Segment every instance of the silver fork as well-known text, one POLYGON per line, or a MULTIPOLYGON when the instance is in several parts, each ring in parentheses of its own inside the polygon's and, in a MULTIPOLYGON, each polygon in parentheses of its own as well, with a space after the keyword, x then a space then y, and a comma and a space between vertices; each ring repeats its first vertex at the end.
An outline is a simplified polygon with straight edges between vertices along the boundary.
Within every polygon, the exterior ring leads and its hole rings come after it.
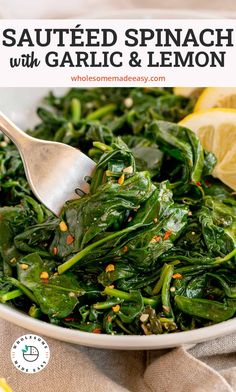
POLYGON ((95 162, 79 150, 68 145, 61 143, 37 139, 28 135, 17 127, 13 122, 0 112, 0 130, 15 144, 19 151, 24 165, 25 173, 32 191, 39 200, 48 208, 58 216, 63 205, 67 200, 76 199, 83 193, 89 193, 89 185, 88 181, 92 176, 96 165, 95 162))

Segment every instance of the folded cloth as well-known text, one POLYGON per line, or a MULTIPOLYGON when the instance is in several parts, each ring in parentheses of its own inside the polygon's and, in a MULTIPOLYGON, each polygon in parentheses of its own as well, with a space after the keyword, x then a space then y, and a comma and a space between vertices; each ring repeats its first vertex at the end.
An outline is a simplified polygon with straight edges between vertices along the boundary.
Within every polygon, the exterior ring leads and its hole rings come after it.
POLYGON ((51 354, 49 363, 44 370, 35 374, 25 374, 16 369, 10 360, 10 350, 14 341, 21 336, 30 332, 0 319, 0 378, 4 377, 15 392, 99 392, 218 392, 231 392, 236 391, 236 334, 192 346, 181 347, 170 350, 136 351, 123 351, 94 349, 61 342, 44 336, 49 346, 51 354))

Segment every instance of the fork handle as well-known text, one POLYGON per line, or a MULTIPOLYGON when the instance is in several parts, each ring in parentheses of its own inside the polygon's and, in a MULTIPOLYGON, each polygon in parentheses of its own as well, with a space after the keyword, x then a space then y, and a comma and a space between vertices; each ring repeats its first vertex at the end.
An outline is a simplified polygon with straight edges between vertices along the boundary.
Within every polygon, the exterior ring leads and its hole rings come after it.
POLYGON ((24 132, 19 128, 6 116, 1 112, 0 113, 0 130, 19 148, 20 150, 24 143, 24 146, 28 140, 29 143, 31 137, 24 132))

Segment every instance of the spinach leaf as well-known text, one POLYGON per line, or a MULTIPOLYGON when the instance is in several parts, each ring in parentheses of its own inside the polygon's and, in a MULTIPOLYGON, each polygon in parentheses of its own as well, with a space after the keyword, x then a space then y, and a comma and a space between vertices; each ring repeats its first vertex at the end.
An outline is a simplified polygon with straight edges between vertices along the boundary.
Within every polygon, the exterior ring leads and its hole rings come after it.
POLYGON ((68 316, 74 309, 78 302, 78 297, 84 294, 84 290, 80 287, 75 275, 68 273, 61 276, 53 274, 53 271, 48 262, 43 261, 37 253, 32 253, 22 258, 17 267, 18 275, 20 282, 33 292, 42 312, 50 316, 61 318, 68 316), (22 265, 27 266, 27 268, 22 268, 22 265))
POLYGON ((58 249, 58 257, 64 257, 81 250, 92 240, 96 240, 103 232, 113 228, 117 230, 121 229, 123 224, 127 218, 130 211, 137 209, 149 196, 153 190, 149 174, 146 172, 136 173, 121 184, 109 182, 101 185, 96 193, 92 195, 88 195, 80 199, 68 202, 65 207, 62 213, 62 219, 66 224, 67 230, 61 231, 60 226, 56 229, 56 234, 51 246, 51 250, 58 249), (73 238, 72 242, 68 244, 68 235, 73 238))
POLYGON ((204 152, 199 140, 195 134, 191 130, 175 124, 164 121, 155 121, 147 128, 146 135, 149 138, 159 145, 162 150, 170 155, 184 164, 183 169, 182 181, 185 182, 190 180, 195 183, 200 181, 204 164, 204 152))
POLYGON ((196 298, 192 299, 186 297, 180 296, 175 296, 175 300, 176 304, 180 310, 188 314, 210 320, 216 323, 223 321, 233 317, 236 311, 236 302, 221 303, 216 301, 211 301, 209 300, 196 298))

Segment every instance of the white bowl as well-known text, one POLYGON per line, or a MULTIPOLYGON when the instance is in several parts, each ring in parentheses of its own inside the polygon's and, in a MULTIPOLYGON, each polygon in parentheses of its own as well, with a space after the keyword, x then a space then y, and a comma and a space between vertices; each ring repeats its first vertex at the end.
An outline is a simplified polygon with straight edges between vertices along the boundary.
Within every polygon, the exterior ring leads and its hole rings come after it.
POLYGON ((183 345, 190 345, 212 339, 232 333, 236 331, 236 318, 211 326, 189 331, 159 335, 138 336, 134 335, 116 336, 83 332, 53 325, 33 318, 25 314, 6 305, 0 304, 0 316, 5 319, 17 325, 25 328, 40 335, 48 336, 59 340, 82 345, 99 348, 135 350, 149 349, 147 350, 168 348, 183 345))
MULTIPOLYGON (((15 324, 28 329, 34 332, 55 338, 60 340, 83 345, 101 348, 120 349, 158 349, 177 346, 185 344, 192 344, 203 341, 226 335, 236 331, 236 318, 211 326, 198 329, 191 331, 174 333, 162 335, 138 336, 120 336, 102 335, 84 332, 56 326, 39 320, 34 319, 19 311, 6 305, 0 304, 0 317, 1 317, 15 324)), ((39 104, 41 100, 48 92, 50 88, 2 88, 0 91, 0 110, 7 114, 14 122, 23 129, 33 126, 37 123, 37 118, 35 114, 35 109, 39 104)), ((62 94, 67 90, 59 87, 58 89, 53 89, 55 93, 62 94)))

